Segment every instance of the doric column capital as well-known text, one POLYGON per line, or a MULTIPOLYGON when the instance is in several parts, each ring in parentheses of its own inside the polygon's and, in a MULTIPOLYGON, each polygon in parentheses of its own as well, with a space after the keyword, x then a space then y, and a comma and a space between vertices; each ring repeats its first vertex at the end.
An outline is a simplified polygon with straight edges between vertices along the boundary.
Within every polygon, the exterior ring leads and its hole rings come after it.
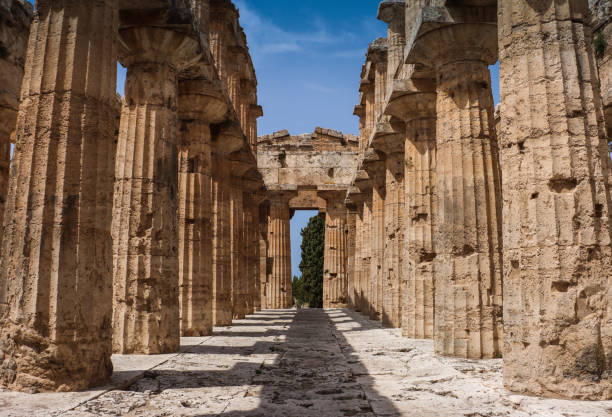
POLYGON ((297 191, 283 191, 277 190, 279 191, 267 191, 267 199, 272 207, 273 205, 280 206, 287 206, 287 210, 289 207, 289 201, 293 198, 297 196, 297 191))
POLYGON ((391 25, 392 24, 398 22, 405 22, 405 10, 406 4, 404 0, 385 0, 380 3, 377 14, 377 19, 382 21, 391 25))
POLYGON ((228 104, 223 92, 220 80, 192 79, 179 80, 179 96, 178 100, 179 116, 180 120, 192 119, 203 120, 211 124, 221 123, 226 119, 228 108, 228 104))
POLYGON ((211 128, 213 149, 213 153, 218 156, 227 156, 242 149, 246 144, 246 140, 244 137, 240 124, 236 121, 227 121, 217 125, 213 125, 211 128))
POLYGON ((420 25, 414 28, 406 46, 406 63, 413 64, 421 64, 436 69, 443 65, 457 61, 470 60, 483 61, 490 65, 494 64, 497 60, 498 53, 496 8, 492 6, 474 7, 455 7, 452 12, 446 7, 425 6, 421 10, 417 20, 420 25))
POLYGON ((387 155, 404 151, 405 133, 405 123, 397 118, 388 117, 384 117, 376 124, 375 129, 370 145, 374 149, 387 155))
POLYGON ((426 79, 408 79, 394 80, 392 89, 384 113, 393 116, 405 122, 419 118, 428 117, 435 117, 436 111, 436 82, 434 78, 426 79))

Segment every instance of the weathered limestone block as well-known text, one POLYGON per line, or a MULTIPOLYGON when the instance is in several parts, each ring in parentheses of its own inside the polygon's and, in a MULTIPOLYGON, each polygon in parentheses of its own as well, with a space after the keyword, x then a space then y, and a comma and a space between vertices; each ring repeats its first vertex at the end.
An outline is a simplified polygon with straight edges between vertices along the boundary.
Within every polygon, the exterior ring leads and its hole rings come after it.
POLYGON ((291 270, 291 256, 290 219, 291 215, 288 202, 292 195, 288 193, 275 192, 268 195, 270 206, 268 220, 268 257, 272 265, 268 278, 268 287, 266 290, 267 303, 267 308, 276 309, 281 309, 291 307, 292 303, 291 270))
POLYGON ((590 32, 585 26, 587 1, 542 2, 520 1, 499 3, 502 109, 500 129, 504 207, 504 383, 509 390, 537 395, 586 399, 612 399, 612 394, 612 266, 610 192, 610 162, 604 130, 590 32))
POLYGON ((35 391, 48 390, 66 391, 84 389, 103 382, 111 375, 112 247, 110 228, 112 208, 114 153, 114 109, 116 74, 115 34, 117 29, 117 5, 113 0, 82 2, 54 0, 39 0, 31 29, 16 134, 16 144, 8 195, 2 255, 0 259, 0 383, 7 389, 35 391))
POLYGON ((325 217, 324 267, 323 286, 323 308, 345 308, 348 304, 348 287, 346 270, 347 264, 347 211, 344 203, 344 199, 347 194, 343 191, 321 191, 317 194, 327 201, 325 217))
POLYGON ((9 183, 9 178, 11 142, 14 142, 14 132, 19 107, 20 91, 24 70, 28 41, 28 35, 33 16, 32 6, 26 0, 3 0, 0 4, 0 242, 2 238, 2 222, 9 183))
MULTIPOLYGON (((451 24, 432 30, 424 29, 414 42, 409 58, 415 62, 434 68, 437 79, 437 103, 436 154, 438 205, 435 269, 436 273, 435 304, 435 350, 440 354, 472 358, 491 358, 501 355, 502 317, 501 209, 498 150, 493 117, 494 108, 488 66, 496 61, 497 46, 495 40, 496 27, 494 23, 471 23, 467 24, 451 24)), ((465 9, 469 21, 479 21, 482 17, 489 18, 485 10, 481 15, 479 9, 465 9)))
POLYGON ((413 80, 396 80, 386 112, 406 122, 405 161, 405 194, 404 243, 403 276, 405 281, 403 285, 403 307, 402 332, 404 336, 412 338, 434 338, 434 262, 436 255, 434 242, 435 226, 435 217, 437 209, 436 194, 436 125, 435 110, 436 104, 435 79, 415 79, 413 80))
POLYGON ((119 33, 123 47, 121 61, 128 69, 117 156, 113 229, 115 263, 114 282, 113 349, 118 353, 158 354, 178 351, 180 340, 178 262, 178 130, 177 98, 178 90, 177 74, 199 57, 199 43, 196 37, 160 26, 146 26, 143 21, 133 25, 135 11, 123 14, 119 33))

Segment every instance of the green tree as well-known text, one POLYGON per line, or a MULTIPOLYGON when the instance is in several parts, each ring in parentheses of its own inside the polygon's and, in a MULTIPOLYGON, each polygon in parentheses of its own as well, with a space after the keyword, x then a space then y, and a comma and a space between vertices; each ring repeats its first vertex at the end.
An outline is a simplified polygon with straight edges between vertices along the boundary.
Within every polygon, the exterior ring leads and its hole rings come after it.
POLYGON ((292 282, 292 292, 296 305, 300 306, 304 304, 305 303, 305 299, 303 291, 303 287, 301 278, 294 276, 292 282))
POLYGON ((308 224, 301 232, 302 239, 301 250, 301 261, 299 267, 301 271, 301 289, 302 300, 297 300, 307 304, 313 308, 321 308, 323 304, 323 275, 325 220, 318 216, 315 216, 310 219, 308 224))

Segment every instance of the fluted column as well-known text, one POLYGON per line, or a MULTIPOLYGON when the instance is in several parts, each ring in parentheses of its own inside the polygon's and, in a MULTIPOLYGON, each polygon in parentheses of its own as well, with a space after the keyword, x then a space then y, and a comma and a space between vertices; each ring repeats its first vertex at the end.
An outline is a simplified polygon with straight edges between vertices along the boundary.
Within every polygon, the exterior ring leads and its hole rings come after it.
POLYGON ((437 209, 436 176, 436 121, 435 112, 436 98, 435 93, 419 92, 412 95, 406 112, 405 175, 405 243, 406 285, 404 289, 404 316, 402 326, 404 336, 412 338, 429 339, 434 337, 434 313, 435 271, 434 264, 436 253, 434 237, 435 233, 437 209))
POLYGON ((403 240, 404 189, 404 163, 403 140, 401 151, 387 153, 386 160, 386 166, 384 214, 385 229, 384 238, 384 266, 383 275, 384 279, 383 298, 383 324, 387 326, 397 328, 401 327, 402 296, 401 285, 402 276, 403 240))
POLYGON ((213 326, 226 326, 231 325, 232 319, 231 288, 231 255, 230 198, 229 193, 231 189, 229 163, 220 157, 213 159, 212 197, 213 203, 213 326))
POLYGON ((122 112, 117 155, 113 228, 115 262, 114 281, 113 347, 116 353, 156 354, 177 351, 180 345, 178 279, 178 154, 177 73, 189 62, 199 55, 197 39, 175 31, 150 27, 129 25, 119 31, 125 48, 122 62, 127 68, 125 98, 122 112))
POLYGON ((502 108, 500 134, 503 175, 504 219, 504 384, 510 390, 537 395, 599 400, 612 399, 612 282, 610 166, 590 32, 584 21, 587 13, 587 1, 545 1, 537 3, 520 0, 511 2, 499 2, 500 46, 502 108))
POLYGON ((363 216, 362 239, 363 245, 361 249, 361 276, 360 280, 361 284, 361 306, 360 310, 363 315, 369 316, 373 306, 372 302, 371 283, 372 276, 371 273, 371 266, 373 249, 372 232, 372 197, 363 202, 363 216))
POLYGON ((212 151, 210 123, 219 123, 224 119, 227 109, 226 101, 218 92, 213 83, 204 79, 184 79, 179 81, 179 95, 178 99, 181 137, 179 152, 179 163, 178 256, 179 302, 180 328, 182 336, 201 336, 212 333, 212 203, 211 197, 212 151))
POLYGON ((323 308, 339 308, 346 307, 348 301, 346 268, 347 262, 347 238, 346 234, 347 218, 346 209, 344 202, 345 192, 340 192, 331 191, 327 192, 318 192, 319 196, 326 200, 327 204, 326 209, 326 221, 324 251, 323 303, 323 308))
POLYGON ((385 239, 385 216, 384 212, 385 190, 385 164, 384 159, 371 163, 368 167, 369 172, 373 182, 372 193, 370 246, 370 287, 369 291, 370 301, 369 317, 374 320, 382 320, 383 296, 383 274, 385 239))
POLYGON ((244 245, 244 218, 243 193, 242 186, 240 180, 232 179, 231 200, 230 226, 231 230, 231 266, 232 288, 232 315, 234 319, 241 319, 245 317, 247 308, 246 302, 247 292, 247 278, 245 274, 244 261, 247 256, 244 245))
MULTIPOLYGON (((501 213, 501 206, 498 149, 494 125, 491 83, 488 65, 496 61, 495 25, 473 23, 452 25, 427 32, 416 41, 416 59, 434 68, 437 79, 437 101, 436 154, 438 205, 436 242, 437 254, 435 262, 436 277, 435 348, 437 353, 452 356, 474 358, 492 358, 501 355, 502 316, 501 213)), ((480 17, 474 9, 466 9, 466 13, 475 13, 471 18, 475 20, 480 17)))
POLYGON ((282 309, 291 307, 292 303, 291 272, 290 220, 290 211, 288 203, 289 199, 287 195, 280 193, 276 193, 269 196, 270 206, 268 225, 268 256, 272 265, 268 279, 267 298, 267 308, 276 309, 282 309))
POLYGON ((267 230, 268 226, 268 218, 267 214, 263 214, 264 210, 260 214, 260 220, 258 233, 259 247, 259 274, 260 304, 262 310, 270 308, 268 300, 269 287, 268 284, 268 261, 269 243, 267 239, 268 234, 267 230))
POLYGON ((113 190, 116 53, 117 8, 115 0, 102 0, 87 2, 38 0, 35 20, 31 27, 16 133, 17 137, 10 177, 0 269, 0 356, 0 385, 13 390, 63 391, 84 389, 103 382, 111 375, 112 247, 110 229, 113 190))
POLYGON ((179 208, 178 212, 179 230, 179 255, 178 260, 179 272, 179 307, 181 336, 200 336, 212 334, 212 245, 211 214, 212 210, 210 196, 212 165, 210 143, 210 128, 207 123, 200 121, 183 122, 184 139, 179 154, 179 208))
POLYGON ((348 308, 355 309, 357 298, 358 278, 356 270, 357 228, 357 205, 352 203, 346 204, 347 212, 347 234, 346 238, 347 254, 346 270, 347 280, 347 298, 348 308))

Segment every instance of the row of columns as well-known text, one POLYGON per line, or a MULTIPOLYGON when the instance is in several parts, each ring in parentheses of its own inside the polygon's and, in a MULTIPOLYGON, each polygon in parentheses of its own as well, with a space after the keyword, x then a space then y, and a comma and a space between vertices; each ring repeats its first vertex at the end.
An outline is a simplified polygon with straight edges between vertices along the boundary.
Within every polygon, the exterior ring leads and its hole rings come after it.
POLYGON ((499 2, 497 16, 488 7, 463 9, 465 22, 437 21, 451 17, 420 4, 384 1, 378 16, 389 24, 389 37, 371 44, 361 84, 361 101, 355 112, 361 117, 362 162, 348 200, 358 206, 354 240, 356 259, 348 273, 351 306, 388 326, 401 327, 404 337, 432 338, 438 354, 468 358, 504 358, 504 384, 514 392, 588 399, 610 399, 611 391, 610 287, 612 254, 610 227, 610 161, 590 31, 585 22, 588 12, 587 2, 499 2), (498 59, 501 63, 501 121, 496 129, 489 67, 498 59), (404 57, 403 32, 411 39, 404 57))
POLYGON ((188 11, 181 10, 185 26, 166 28, 158 15, 126 12, 119 17, 117 0, 93 0, 86 2, 39 0, 29 39, 0 257, 0 385, 13 390, 80 390, 105 382, 112 372, 111 353, 146 354, 177 352, 181 336, 211 335, 213 326, 228 325, 259 307, 259 211, 263 187, 248 143, 237 122, 228 121, 229 99, 209 74, 183 79, 183 69, 204 66, 198 23, 188 11), (117 127, 116 77, 117 59, 127 68, 125 95, 117 127))

